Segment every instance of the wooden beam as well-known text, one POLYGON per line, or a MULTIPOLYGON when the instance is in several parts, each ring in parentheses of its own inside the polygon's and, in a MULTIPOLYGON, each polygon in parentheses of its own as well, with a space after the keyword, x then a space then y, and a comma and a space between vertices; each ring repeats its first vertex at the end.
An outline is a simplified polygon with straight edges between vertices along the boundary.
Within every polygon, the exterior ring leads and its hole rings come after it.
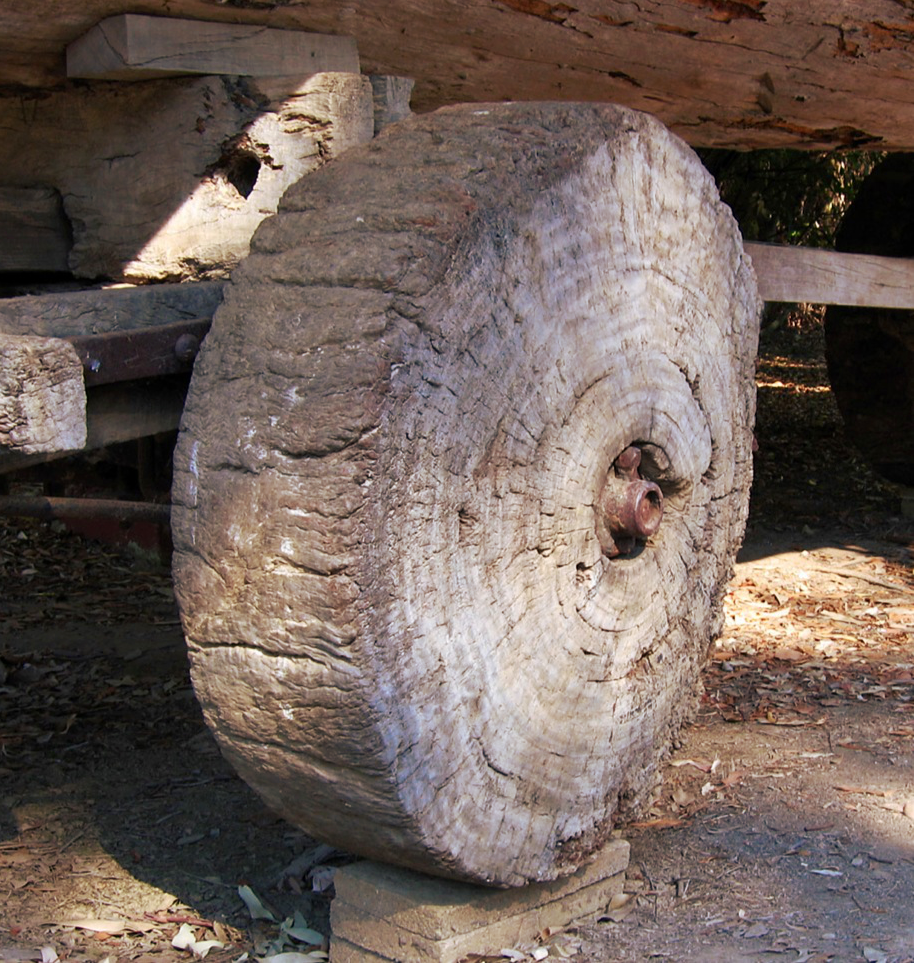
POLYGON ((20 91, 0 90, 0 181, 25 186, 53 185, 61 192, 74 235, 69 267, 76 277, 155 282, 224 278, 248 251, 252 233, 293 183, 348 147, 372 139, 374 122, 371 84, 366 76, 350 73, 320 73, 306 78, 184 77, 133 84, 85 83, 63 86, 34 101, 24 101, 20 91))
MULTIPOLYGON (((827 0, 576 0, 362 0, 268 3, 254 0, 168 0, 169 17, 205 17, 211 20, 353 36, 365 72, 415 77, 414 109, 421 113, 449 103, 513 100, 597 101, 619 103, 651 112, 693 145, 749 148, 793 146, 817 150, 852 145, 871 145, 878 149, 914 149, 911 71, 914 43, 910 5, 900 0, 868 0, 856 3, 827 0)), ((52 88, 62 80, 60 50, 113 11, 113 0, 19 0, 0 4, 0 84, 52 88)), ((162 0, 130 0, 131 11, 150 13, 163 10, 162 0)), ((27 108, 35 104, 26 90, 23 100, 27 108)))
POLYGON ((0 300, 0 473, 72 451, 95 448, 177 428, 194 354, 222 297, 222 283, 209 283, 122 288, 0 300))
MULTIPOLYGON (((85 435, 79 450, 90 451, 109 445, 176 430, 180 422, 189 380, 188 376, 176 375, 152 379, 142 383, 126 383, 106 385, 87 389, 82 407, 74 405, 70 410, 79 414, 85 435)), ((29 453, 0 444, 0 475, 72 455, 77 452, 69 448, 52 449, 42 453, 29 453)))
POLYGON ((67 272, 70 268, 68 259, 72 242, 70 224, 64 213, 60 195, 56 190, 49 188, 20 188, 0 187, 0 272, 67 272))
POLYGON ((411 78, 382 75, 371 75, 370 80, 373 92, 374 114, 374 131, 375 135, 391 124, 404 119, 411 114, 410 99, 415 82, 411 78))
POLYGON ((62 338, 79 337, 162 326, 198 318, 211 317, 222 300, 224 281, 120 287, 0 299, 0 333, 62 338))
POLYGON ((86 395, 83 380, 83 366, 72 345, 57 339, 0 335, 0 446, 9 451, 26 455, 63 450, 76 450, 85 446, 87 437, 85 417, 86 395))
POLYGON ((754 243, 746 243, 745 248, 755 267, 761 297, 766 301, 815 303, 907 309, 914 309, 914 259, 843 253, 827 250, 754 243))
POLYGON ((166 76, 187 75, 306 76, 321 72, 359 73, 359 60, 354 38, 244 25, 127 14, 105 18, 67 48, 67 75, 72 78, 119 80, 142 80, 166 76))

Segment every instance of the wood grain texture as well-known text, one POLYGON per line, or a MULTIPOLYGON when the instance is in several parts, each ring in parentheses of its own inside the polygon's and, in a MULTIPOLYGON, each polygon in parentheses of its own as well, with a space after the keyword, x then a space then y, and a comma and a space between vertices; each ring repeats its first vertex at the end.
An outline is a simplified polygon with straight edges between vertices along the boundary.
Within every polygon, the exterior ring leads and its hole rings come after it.
POLYGON ((850 253, 818 249, 754 243, 746 243, 745 249, 752 259, 758 281, 759 295, 766 301, 914 309, 914 259, 850 253))
POLYGON ((71 237, 70 225, 64 214, 60 196, 56 190, 42 187, 30 188, 0 188, 0 271, 19 272, 67 272, 71 237))
POLYGON ((622 109, 552 104, 454 108, 404 121, 298 184, 256 235, 251 254, 236 273, 195 367, 176 457, 174 501, 175 576, 198 696, 226 756, 277 812, 346 849, 431 872, 505 886, 569 874, 606 840, 617 811, 643 804, 674 733, 693 707, 698 676, 745 520, 750 474, 758 300, 735 224, 697 158, 653 119, 622 109), (600 551, 593 507, 614 458, 635 441, 666 496, 667 517, 658 536, 632 559, 609 562, 600 551))
POLYGON ((52 185, 59 191, 74 234, 68 266, 78 277, 165 281, 223 279, 248 251, 250 238, 260 221, 274 210, 286 188, 336 154, 373 136, 372 90, 368 78, 349 74, 319 74, 304 81, 270 78, 255 83, 244 78, 213 77, 151 81, 129 85, 103 82, 71 85, 25 103, 19 94, 0 96, 0 168, 4 181, 21 185, 52 185))
MULTIPOLYGON (((356 38, 363 71, 416 78, 415 109, 424 111, 449 103, 509 100, 612 101, 654 114, 692 144, 708 146, 829 148, 858 145, 895 149, 914 148, 914 113, 910 108, 910 67, 914 45, 910 5, 896 0, 868 0, 864 3, 827 0, 577 0, 573 4, 537 0, 361 0, 276 3, 169 0, 168 16, 326 33, 356 38)), ((110 0, 6 0, 0 7, 0 82, 50 88, 63 80, 63 48, 113 12, 110 0)), ((131 13, 162 14, 161 0, 131 0, 131 13)))
POLYGON ((0 335, 0 450, 25 455, 82 448, 86 440, 86 398, 82 365, 73 347, 66 342, 55 339, 0 335))
POLYGON ((227 24, 132 14, 122 14, 103 20, 67 47, 67 76, 73 78, 123 80, 140 80, 166 76, 186 75, 295 76, 301 79, 317 73, 334 72, 360 73, 356 42, 351 38, 234 24, 227 24))
POLYGON ((223 281, 107 288, 0 299, 0 333, 63 338, 145 328, 212 316, 222 299, 223 281))

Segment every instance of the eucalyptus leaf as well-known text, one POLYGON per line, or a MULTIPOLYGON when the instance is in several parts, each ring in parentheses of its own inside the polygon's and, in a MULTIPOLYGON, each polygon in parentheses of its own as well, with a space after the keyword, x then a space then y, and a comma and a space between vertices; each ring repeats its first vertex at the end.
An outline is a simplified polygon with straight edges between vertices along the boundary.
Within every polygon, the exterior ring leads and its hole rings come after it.
POLYGON ((275 916, 265 907, 261 901, 249 886, 243 885, 238 887, 238 894, 247 907, 252 919, 259 919, 277 922, 275 916))

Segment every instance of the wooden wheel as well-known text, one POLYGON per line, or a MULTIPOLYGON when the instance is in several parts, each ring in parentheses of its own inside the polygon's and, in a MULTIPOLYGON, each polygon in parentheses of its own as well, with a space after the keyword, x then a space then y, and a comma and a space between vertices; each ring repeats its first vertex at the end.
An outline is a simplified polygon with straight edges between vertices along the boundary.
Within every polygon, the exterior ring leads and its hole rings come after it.
POLYGON ((256 236, 252 253, 236 274, 197 364, 178 448, 174 497, 175 575, 197 693, 225 754, 271 806, 318 837, 362 854, 440 874, 506 887, 571 873, 604 841, 618 812, 644 803, 673 736, 694 705, 699 669, 719 625, 721 597, 744 526, 750 477, 758 300, 734 222, 695 156, 652 119, 623 109, 577 105, 474 105, 414 118, 301 182, 256 236))
MULTIPOLYGON (((850 440, 879 474, 898 483, 914 487, 914 312, 907 310, 829 306, 825 319, 826 351, 830 382, 850 440)), ((872 171, 845 215, 835 243, 838 251, 907 257, 914 255, 914 154, 891 154, 872 171)))

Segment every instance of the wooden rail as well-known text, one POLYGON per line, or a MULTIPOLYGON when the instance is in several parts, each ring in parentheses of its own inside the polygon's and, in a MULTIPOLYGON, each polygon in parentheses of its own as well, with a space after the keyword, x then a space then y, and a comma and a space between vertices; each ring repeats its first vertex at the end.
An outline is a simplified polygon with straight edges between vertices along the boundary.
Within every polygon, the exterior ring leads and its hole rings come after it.
POLYGON ((842 253, 828 250, 755 243, 746 243, 745 248, 752 260, 758 279, 759 292, 764 300, 775 302, 798 302, 905 309, 914 309, 914 259, 898 258, 842 253))

